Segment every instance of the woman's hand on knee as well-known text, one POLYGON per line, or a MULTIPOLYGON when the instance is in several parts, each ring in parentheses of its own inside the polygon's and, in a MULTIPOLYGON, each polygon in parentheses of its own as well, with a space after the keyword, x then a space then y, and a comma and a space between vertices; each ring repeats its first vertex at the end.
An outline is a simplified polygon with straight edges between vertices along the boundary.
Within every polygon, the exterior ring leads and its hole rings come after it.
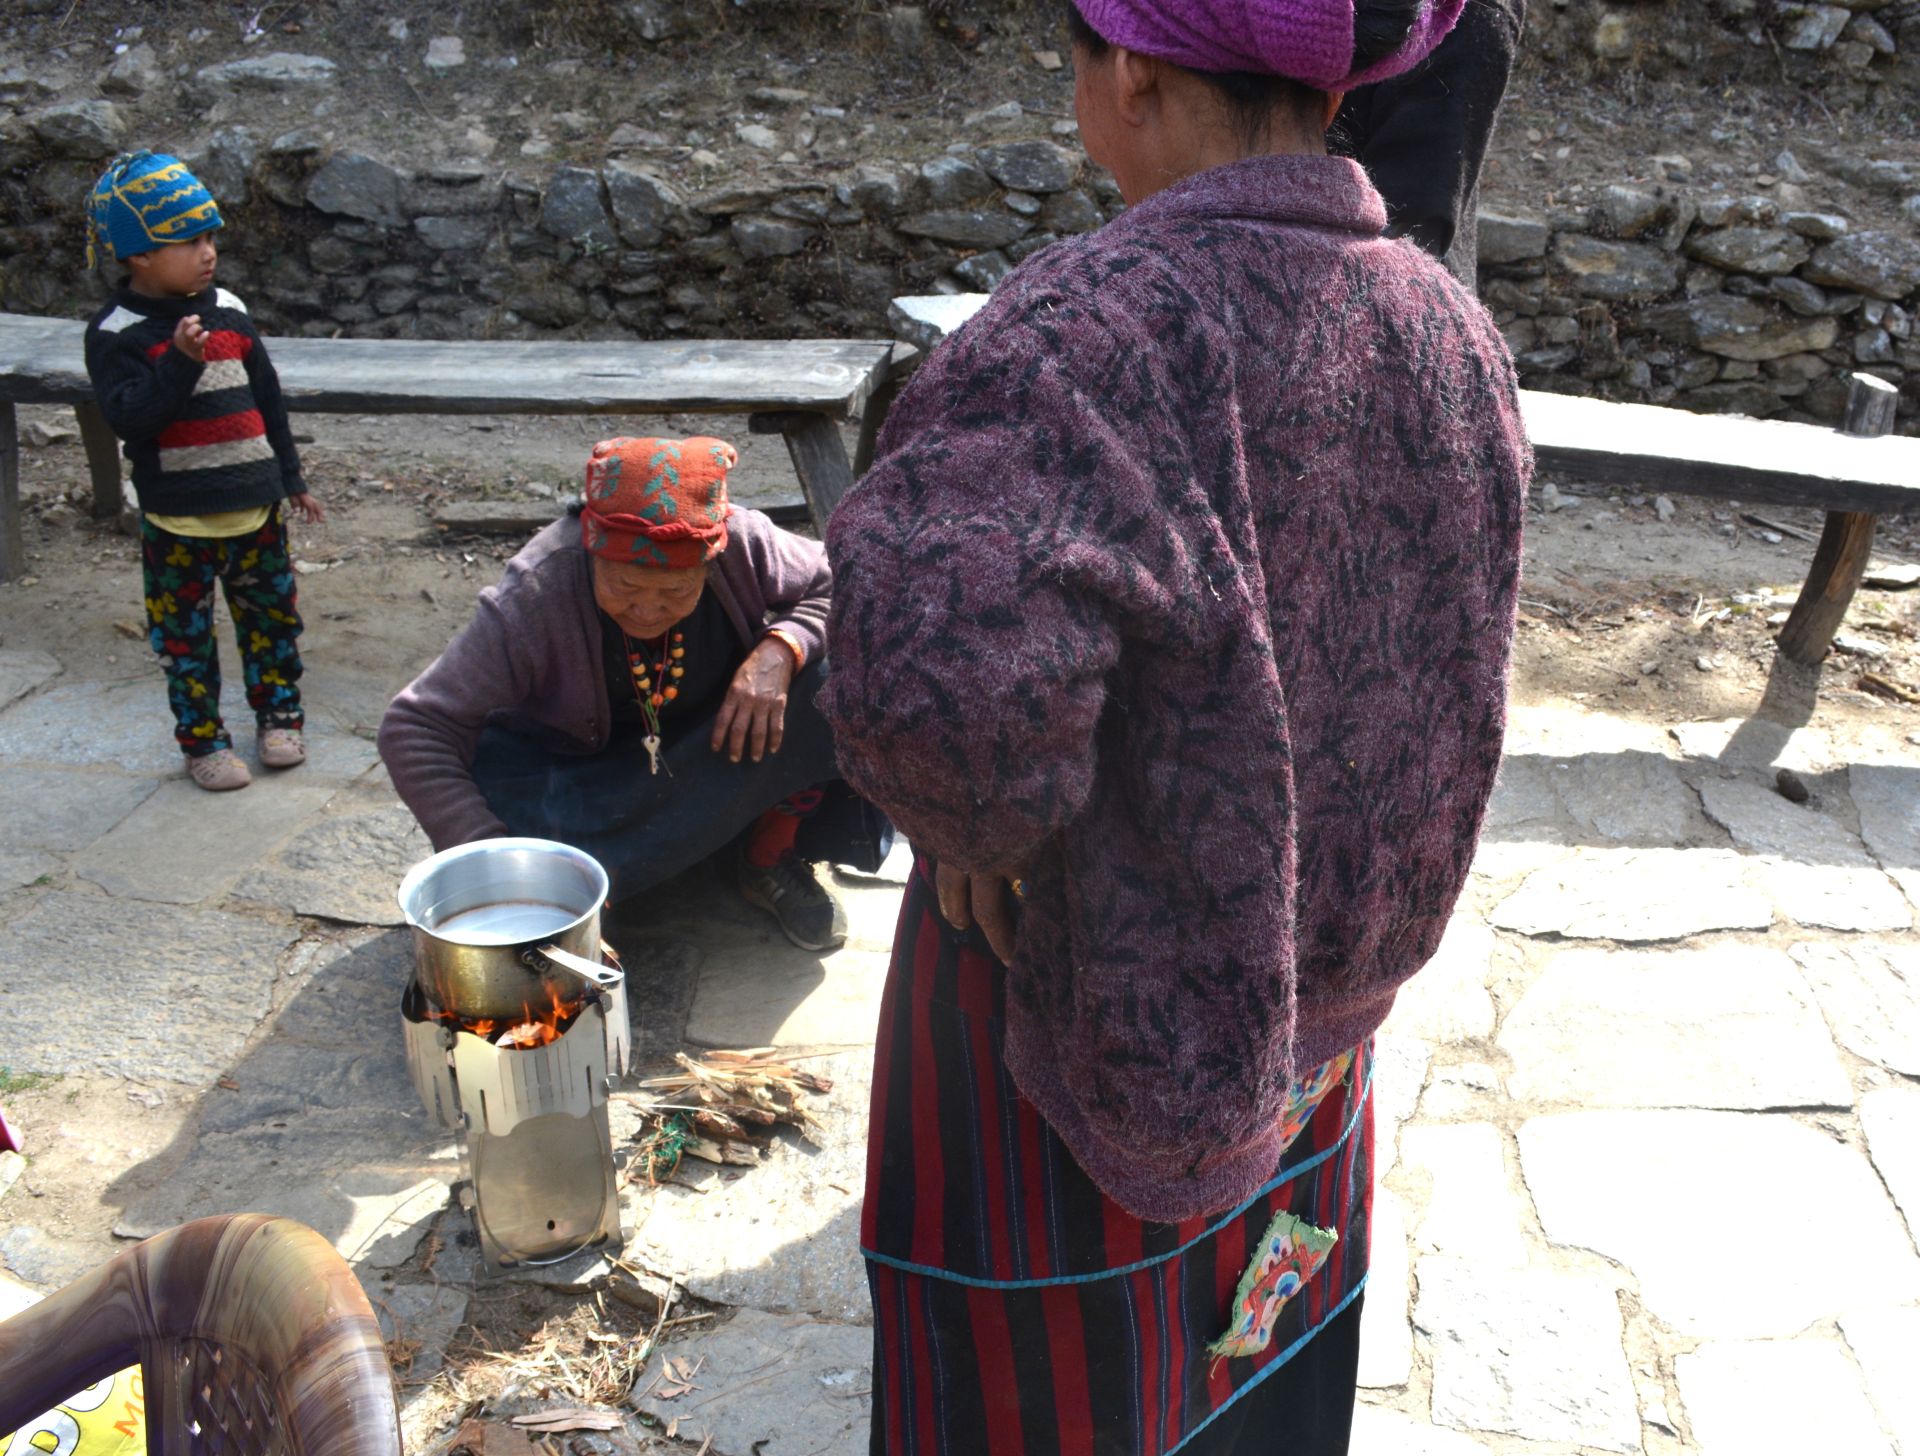
POLYGON ((780 751, 788 693, 796 669, 792 651, 776 639, 760 641, 736 671, 716 718, 710 744, 714 752, 725 751, 733 762, 740 762, 744 753, 757 762, 767 754, 780 751))

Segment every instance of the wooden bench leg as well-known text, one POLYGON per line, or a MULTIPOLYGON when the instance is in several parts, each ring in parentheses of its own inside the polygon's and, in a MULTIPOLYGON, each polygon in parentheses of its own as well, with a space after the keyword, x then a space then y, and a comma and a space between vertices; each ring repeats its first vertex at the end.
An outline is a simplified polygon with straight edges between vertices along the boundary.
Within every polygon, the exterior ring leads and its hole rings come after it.
POLYGON ((0 401, 0 582, 18 579, 25 572, 25 553, 19 495, 19 452, 17 431, 16 408, 11 401, 0 401))
POLYGON ((1779 650, 1791 660, 1805 666, 1816 666, 1825 656, 1857 590, 1869 560, 1878 517, 1865 513, 1830 512, 1805 583, 1778 640, 1779 650))
MULTIPOLYGON (((1868 563, 1875 534, 1876 517, 1869 513, 1829 512, 1808 576, 1778 640, 1779 650, 1789 659, 1804 666, 1815 666, 1823 660, 1854 596, 1868 563)), ((1890 434, 1894 424, 1898 398, 1896 389, 1871 375, 1854 374, 1840 431, 1849 435, 1872 437, 1890 434)))
POLYGON ((109 519, 117 516, 122 508, 121 450, 119 442, 96 403, 90 400, 75 404, 75 414, 86 453, 93 492, 92 515, 97 519, 109 519))
POLYGON ((837 421, 823 414, 784 412, 756 414, 749 417, 749 431, 758 434, 780 432, 784 437, 816 529, 823 541, 832 512, 853 482, 854 474, 837 421))

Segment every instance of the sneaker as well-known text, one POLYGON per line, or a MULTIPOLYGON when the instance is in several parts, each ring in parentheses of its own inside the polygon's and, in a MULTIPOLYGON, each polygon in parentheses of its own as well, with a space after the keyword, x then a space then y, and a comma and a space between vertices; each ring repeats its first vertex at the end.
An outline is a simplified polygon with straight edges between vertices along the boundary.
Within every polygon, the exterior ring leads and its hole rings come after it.
POLYGON ((287 769, 304 762, 307 756, 301 729, 276 727, 262 730, 258 742, 259 759, 263 766, 272 769, 287 769))
POLYGON ((847 922, 843 908, 819 882, 813 866, 790 852, 772 866, 763 868, 748 864, 743 855, 739 863, 739 889, 747 902, 772 914, 788 938, 800 948, 811 951, 831 950, 842 945, 847 937, 847 922))
POLYGON ((251 776, 243 761, 229 749, 220 749, 205 755, 188 757, 187 764, 189 775, 197 786, 210 792, 222 792, 243 789, 251 783, 251 776))

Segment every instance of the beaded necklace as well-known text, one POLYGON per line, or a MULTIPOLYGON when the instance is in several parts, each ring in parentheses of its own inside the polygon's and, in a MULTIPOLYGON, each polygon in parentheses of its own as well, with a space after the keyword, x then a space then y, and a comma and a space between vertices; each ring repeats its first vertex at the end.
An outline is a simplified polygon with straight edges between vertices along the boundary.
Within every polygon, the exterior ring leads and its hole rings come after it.
POLYGON ((660 638, 660 655, 657 665, 649 664, 638 647, 623 629, 622 636, 636 699, 648 731, 643 740, 650 762, 650 773, 658 774, 660 765, 659 754, 662 742, 659 717, 660 708, 678 697, 678 681, 684 676, 686 651, 683 632, 675 630, 660 638))

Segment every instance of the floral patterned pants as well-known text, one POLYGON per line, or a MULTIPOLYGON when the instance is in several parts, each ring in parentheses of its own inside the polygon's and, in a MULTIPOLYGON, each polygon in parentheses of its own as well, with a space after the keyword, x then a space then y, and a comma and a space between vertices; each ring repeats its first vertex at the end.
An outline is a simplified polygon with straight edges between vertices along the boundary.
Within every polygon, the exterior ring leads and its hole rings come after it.
POLYGON ((259 531, 231 538, 179 537, 142 519, 141 534, 149 639, 165 670, 178 743, 188 756, 197 757, 232 746, 219 710, 221 679, 214 612, 216 583, 223 585, 239 646, 248 703, 261 727, 302 727, 304 721, 298 685, 302 670, 297 644, 303 626, 296 605, 296 585, 284 523, 277 505, 259 531))

